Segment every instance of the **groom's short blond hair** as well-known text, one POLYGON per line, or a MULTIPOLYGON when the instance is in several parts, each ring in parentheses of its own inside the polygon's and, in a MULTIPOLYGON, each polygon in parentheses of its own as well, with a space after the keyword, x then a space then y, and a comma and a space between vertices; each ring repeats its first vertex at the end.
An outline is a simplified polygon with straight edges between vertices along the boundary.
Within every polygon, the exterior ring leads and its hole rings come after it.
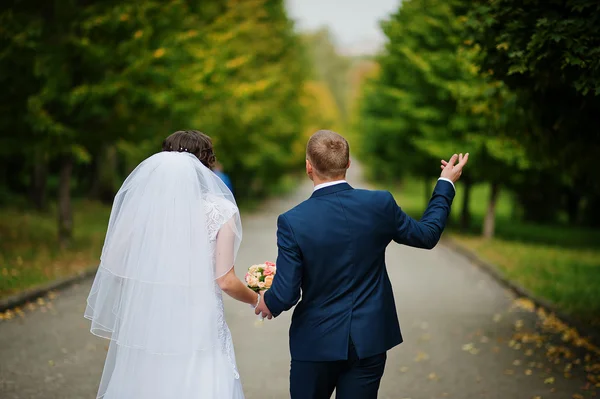
POLYGON ((331 179, 335 178, 344 177, 349 163, 349 145, 346 139, 337 133, 330 130, 319 130, 310 137, 307 146, 307 157, 316 173, 319 177, 331 179))

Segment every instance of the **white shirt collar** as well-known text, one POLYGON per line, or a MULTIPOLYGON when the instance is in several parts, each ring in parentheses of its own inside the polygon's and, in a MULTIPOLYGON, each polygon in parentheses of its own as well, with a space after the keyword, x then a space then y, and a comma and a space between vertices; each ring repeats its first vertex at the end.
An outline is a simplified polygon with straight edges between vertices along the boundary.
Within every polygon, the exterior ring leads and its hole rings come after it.
POLYGON ((320 184, 315 186, 313 192, 323 188, 339 184, 346 183, 348 182, 345 180, 336 180, 338 181, 334 181, 323 183, 320 184))

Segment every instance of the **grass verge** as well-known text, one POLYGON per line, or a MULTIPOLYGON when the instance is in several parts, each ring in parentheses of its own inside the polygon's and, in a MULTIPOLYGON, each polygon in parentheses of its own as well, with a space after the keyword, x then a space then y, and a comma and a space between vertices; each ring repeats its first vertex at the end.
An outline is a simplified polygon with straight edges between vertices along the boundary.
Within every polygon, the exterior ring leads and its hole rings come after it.
POLYGON ((74 210, 74 235, 71 247, 65 250, 59 250, 57 242, 57 230, 56 213, 53 208, 47 212, 39 212, 8 207, 0 209, 0 297, 4 297, 55 279, 75 274, 95 265, 98 263, 110 211, 109 207, 96 202, 86 201, 77 201, 73 204, 74 210))

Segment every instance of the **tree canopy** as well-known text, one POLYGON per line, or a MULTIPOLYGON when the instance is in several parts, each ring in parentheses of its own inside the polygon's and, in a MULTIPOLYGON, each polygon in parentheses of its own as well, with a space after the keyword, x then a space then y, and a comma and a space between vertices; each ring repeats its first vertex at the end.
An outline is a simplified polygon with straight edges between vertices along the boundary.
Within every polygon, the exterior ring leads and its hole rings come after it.
MULTIPOLYGON (((359 127, 364 158, 372 177, 385 180, 400 179, 407 174, 431 176, 440 158, 447 158, 454 152, 470 152, 472 156, 466 176, 466 190, 473 181, 505 186, 516 193, 529 218, 546 221, 555 218, 561 209, 566 209, 572 221, 581 220, 580 213, 587 203, 596 202, 597 192, 592 165, 598 154, 600 129, 598 47, 600 39, 598 3, 590 1, 528 1, 496 0, 466 1, 406 0, 390 18, 381 24, 388 39, 385 49, 377 58, 379 73, 364 85, 361 100, 359 127)), ((491 197, 490 207, 496 202, 491 197)))
POLYGON ((596 160, 600 154, 600 49, 600 3, 592 0, 534 0, 525 2, 509 0, 476 1, 468 15, 469 43, 479 48, 481 68, 503 82, 516 94, 520 105, 525 111, 521 128, 511 131, 512 135, 528 147, 528 152, 538 161, 565 171, 567 179, 578 185, 593 185, 598 190, 598 180, 593 171, 596 160))
POLYGON ((105 192, 108 201, 124 176, 142 159, 159 150, 162 139, 175 130, 198 129, 214 138, 217 156, 236 187, 236 194, 241 201, 265 194, 288 172, 303 161, 303 155, 294 150, 304 131, 308 104, 303 103, 308 65, 301 43, 281 0, 222 0, 211 2, 191 0, 160 1, 156 0, 88 2, 62 0, 26 2, 7 0, 0 11, 0 83, 3 87, 0 97, 0 163, 5 174, 0 179, 0 203, 14 194, 29 192, 39 207, 45 206, 45 197, 56 198, 61 222, 61 236, 68 238, 72 228, 70 194, 91 195, 105 192))

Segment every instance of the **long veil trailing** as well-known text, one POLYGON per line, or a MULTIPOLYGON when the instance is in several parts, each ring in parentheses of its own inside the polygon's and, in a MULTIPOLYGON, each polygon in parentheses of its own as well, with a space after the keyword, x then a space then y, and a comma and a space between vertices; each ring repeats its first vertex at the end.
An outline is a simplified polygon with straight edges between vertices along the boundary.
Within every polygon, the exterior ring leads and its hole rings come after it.
POLYGON ((161 152, 143 161, 128 177, 115 197, 98 271, 89 296, 85 316, 91 321, 91 333, 111 340, 98 397, 109 398, 223 398, 236 396, 227 392, 230 381, 236 380, 235 360, 228 359, 223 340, 224 329, 220 291, 216 288, 215 279, 225 274, 232 266, 241 241, 241 222, 233 196, 220 179, 194 156, 187 153, 161 152), (227 229, 229 261, 215 264, 215 237, 221 229, 227 229))

